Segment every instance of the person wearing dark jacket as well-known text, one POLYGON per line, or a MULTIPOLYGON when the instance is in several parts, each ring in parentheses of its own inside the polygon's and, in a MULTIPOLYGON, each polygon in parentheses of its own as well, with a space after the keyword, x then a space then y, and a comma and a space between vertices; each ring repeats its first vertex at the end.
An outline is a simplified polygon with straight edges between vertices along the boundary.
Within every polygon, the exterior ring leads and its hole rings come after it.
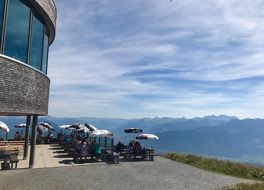
POLYGON ((123 141, 119 141, 116 146, 116 148, 117 152, 121 152, 124 148, 125 147, 123 143, 121 142, 123 141))

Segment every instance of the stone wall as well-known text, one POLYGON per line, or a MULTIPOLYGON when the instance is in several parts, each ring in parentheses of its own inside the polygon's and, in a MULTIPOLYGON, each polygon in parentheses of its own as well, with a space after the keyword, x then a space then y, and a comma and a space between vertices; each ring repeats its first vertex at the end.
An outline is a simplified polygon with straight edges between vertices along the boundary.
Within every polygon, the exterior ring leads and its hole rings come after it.
POLYGON ((50 81, 48 77, 40 72, 29 66, 15 60, 9 58, 0 54, 0 115, 30 115, 34 114, 41 115, 48 115, 48 101, 49 97, 50 81))

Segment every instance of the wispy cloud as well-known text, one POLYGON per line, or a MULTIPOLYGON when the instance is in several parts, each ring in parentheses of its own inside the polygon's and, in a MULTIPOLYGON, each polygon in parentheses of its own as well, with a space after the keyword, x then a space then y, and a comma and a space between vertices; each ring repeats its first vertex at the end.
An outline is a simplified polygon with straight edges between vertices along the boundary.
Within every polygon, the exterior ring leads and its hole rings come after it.
POLYGON ((77 2, 71 1, 57 1, 58 15, 58 21, 56 41, 50 49, 49 74, 51 81, 50 114, 58 116, 77 116, 122 117, 185 116, 189 117, 212 114, 227 114, 242 117, 263 117, 264 97, 263 87, 264 77, 264 52, 264 16, 263 12, 264 2, 260 0, 254 1, 244 0, 243 2, 236 0, 225 1, 221 0, 212 1, 204 0, 169 1, 147 0, 122 1, 118 0, 109 1, 105 0, 81 0, 77 2))

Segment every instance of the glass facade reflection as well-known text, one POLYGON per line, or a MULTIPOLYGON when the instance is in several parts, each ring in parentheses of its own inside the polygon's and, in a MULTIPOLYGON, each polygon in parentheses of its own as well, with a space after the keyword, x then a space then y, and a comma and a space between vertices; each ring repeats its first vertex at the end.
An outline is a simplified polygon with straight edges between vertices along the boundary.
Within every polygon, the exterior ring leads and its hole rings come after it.
POLYGON ((42 23, 37 19, 35 15, 33 16, 32 27, 32 38, 30 60, 31 66, 38 69, 38 70, 42 70, 42 57, 43 41, 43 37, 44 27, 42 23))
POLYGON ((1 42, 1 47, 3 47, 0 53, 4 54, 10 57, 30 65, 40 71, 46 74, 47 72, 48 51, 49 45, 49 32, 48 32, 44 21, 34 8, 23 0, 0 0, 0 28, 1 36, 3 36, 3 42, 1 42), (7 9, 5 9, 5 4, 7 5, 7 9))
MULTIPOLYGON (((0 34, 3 34, 2 33, 2 27, 3 23, 4 9, 4 4, 5 0, 0 0, 0 34)), ((1 41, 1 35, 0 36, 0 43, 1 41)))
POLYGON ((6 36, 5 41, 4 54, 21 61, 25 63, 27 62, 28 39, 29 31, 29 30, 30 8, 25 5, 19 1, 17 0, 9 0, 7 22, 6 36))
POLYGON ((42 67, 42 71, 47 74, 48 58, 48 51, 49 47, 48 40, 48 36, 45 32, 43 46, 43 52, 42 67))

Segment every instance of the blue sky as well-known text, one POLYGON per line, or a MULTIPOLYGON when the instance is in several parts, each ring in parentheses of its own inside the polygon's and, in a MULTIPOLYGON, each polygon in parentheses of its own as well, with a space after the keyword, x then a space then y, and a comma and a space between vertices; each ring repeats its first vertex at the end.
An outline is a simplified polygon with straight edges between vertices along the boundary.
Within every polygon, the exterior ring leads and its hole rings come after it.
POLYGON ((57 35, 54 44, 50 47, 48 75, 51 79, 49 114, 55 116, 75 116, 134 118, 149 117, 189 117, 226 114, 246 118, 264 117, 264 0, 258 0, 253 1, 247 0, 172 0, 110 0, 79 0, 77 1, 56 1, 58 10, 57 35))

